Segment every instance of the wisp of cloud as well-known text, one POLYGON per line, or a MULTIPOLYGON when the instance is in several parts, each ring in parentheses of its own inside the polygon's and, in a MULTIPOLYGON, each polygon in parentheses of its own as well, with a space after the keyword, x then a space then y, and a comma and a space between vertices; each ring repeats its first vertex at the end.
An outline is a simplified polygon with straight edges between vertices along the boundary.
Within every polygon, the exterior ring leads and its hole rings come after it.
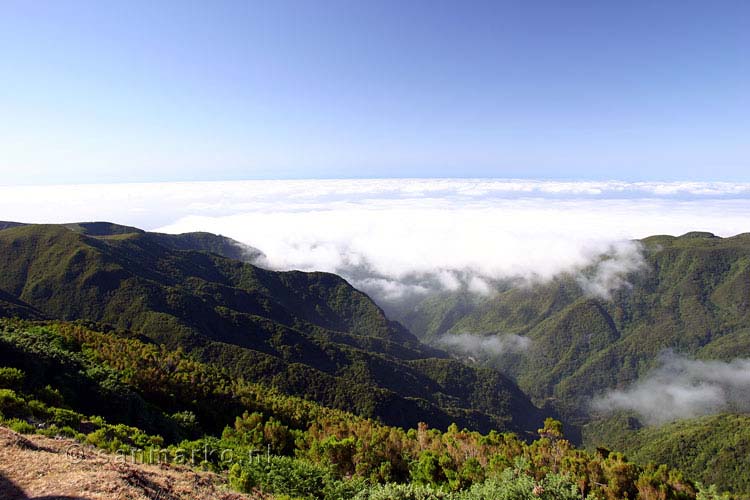
POLYGON ((527 351, 531 344, 531 340, 527 337, 511 334, 505 334, 485 336, 481 335, 466 333, 459 334, 446 334, 439 337, 435 343, 449 350, 474 357, 481 358, 486 358, 493 357, 508 353, 521 353, 527 351))
POLYGON ((730 362, 693 360, 666 350, 661 354, 659 367, 642 379, 625 389, 612 391, 592 401, 592 410, 605 413, 620 410, 637 412, 646 424, 656 425, 682 418, 689 418, 729 411, 750 411, 750 359, 735 359, 730 362))
POLYGON ((620 241, 612 244, 608 251, 597 259, 591 259, 594 263, 590 268, 577 273, 577 280, 585 295, 608 301, 612 299, 612 292, 622 288, 629 288, 633 286, 626 280, 629 274, 645 269, 647 265, 643 253, 643 246, 640 242, 628 241, 620 241))

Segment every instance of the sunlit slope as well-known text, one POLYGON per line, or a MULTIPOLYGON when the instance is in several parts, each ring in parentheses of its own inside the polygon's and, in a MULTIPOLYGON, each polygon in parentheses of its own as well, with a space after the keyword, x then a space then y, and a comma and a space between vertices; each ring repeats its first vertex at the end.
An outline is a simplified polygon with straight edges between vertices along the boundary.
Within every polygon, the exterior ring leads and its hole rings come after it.
POLYGON ((642 427, 631 417, 620 415, 591 423, 584 428, 585 444, 590 447, 603 446, 623 452, 632 460, 643 463, 647 462, 664 463, 681 470, 689 476, 706 484, 715 484, 723 490, 738 492, 750 492, 750 415, 721 414, 677 421, 660 426, 642 427))
POLYGON ((511 283, 490 298, 467 294, 435 296, 426 300, 415 309, 398 318, 423 339, 433 339, 444 334, 471 333, 485 335, 525 335, 532 341, 526 353, 502 356, 492 362, 515 374, 522 388, 539 401, 548 400, 570 416, 584 417, 588 399, 601 391, 631 382, 654 366, 659 353, 666 348, 697 357, 727 359, 750 356, 750 235, 745 234, 730 238, 719 238, 707 233, 690 233, 681 237, 657 236, 643 240, 645 268, 625 277, 630 285, 614 291, 610 300, 585 296, 574 276, 562 276, 553 281, 530 286, 511 283))
MULTIPOLYGON (((587 452, 574 448, 561 434, 561 423, 549 418, 533 442, 527 443, 511 433, 476 433, 452 425, 444 433, 420 424, 416 429, 395 428, 298 398, 232 376, 220 366, 197 362, 184 352, 147 342, 128 332, 102 332, 74 323, 56 321, 40 322, 0 319, 0 433, 8 442, 0 449, 33 450, 41 454, 10 457, 0 465, 0 490, 14 495, 20 485, 28 491, 37 475, 27 475, 32 468, 56 475, 64 464, 48 461, 57 456, 79 464, 102 460, 102 450, 140 462, 159 462, 161 471, 172 471, 166 490, 176 498, 175 488, 206 486, 195 482, 187 465, 222 473, 232 487, 265 498, 278 494, 280 498, 327 499, 443 498, 447 499, 506 498, 510 490, 518 498, 537 498, 540 486, 549 499, 608 498, 658 498, 705 499, 698 485, 673 469, 630 463, 617 453, 587 452), (30 441, 46 441, 40 449, 30 441), (31 461, 31 465, 12 462, 19 459, 31 461), (229 456, 212 450, 232 450, 229 456), (65 448, 74 452, 66 457, 65 448)), ((93 482, 97 470, 123 471, 130 459, 111 466, 74 470, 79 493, 93 482)), ((45 493, 63 493, 57 485, 43 484, 45 493)), ((133 479, 137 471, 131 469, 125 478, 133 479)), ((114 492, 116 486, 110 483, 105 491, 114 492)), ((99 475, 100 482, 113 479, 99 475)))

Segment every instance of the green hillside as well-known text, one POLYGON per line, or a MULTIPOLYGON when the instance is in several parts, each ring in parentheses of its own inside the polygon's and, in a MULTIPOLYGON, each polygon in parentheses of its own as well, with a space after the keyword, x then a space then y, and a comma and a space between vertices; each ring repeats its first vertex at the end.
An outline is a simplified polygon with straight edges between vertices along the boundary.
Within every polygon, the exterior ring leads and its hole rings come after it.
POLYGON ((635 380, 653 367, 660 352, 667 348, 698 358, 728 359, 750 355, 750 234, 722 239, 707 233, 690 233, 681 237, 657 236, 643 240, 646 269, 626 277, 631 286, 615 291, 611 300, 586 297, 573 276, 563 276, 550 282, 531 286, 508 285, 487 299, 460 293, 429 297, 416 308, 395 316, 425 341, 443 334, 470 333, 482 335, 515 334, 531 339, 530 349, 522 355, 500 357, 491 362, 515 377, 523 390, 532 396, 538 404, 550 403, 573 421, 586 421, 587 400, 608 388, 621 387, 635 380))
POLYGON ((532 444, 512 434, 493 431, 485 435, 451 426, 443 433, 422 424, 406 431, 281 393, 233 376, 221 366, 196 362, 183 352, 144 341, 131 333, 100 332, 78 323, 53 322, 35 323, 0 318, 0 424, 19 432, 74 438, 85 446, 92 446, 146 463, 173 464, 203 468, 227 475, 233 488, 257 494, 258 498, 292 498, 300 500, 329 500, 362 499, 482 500, 542 498, 548 500, 614 500, 623 498, 704 500, 730 498, 711 493, 667 466, 637 465, 617 453, 576 450, 561 434, 561 423, 548 419, 532 444))
POLYGON ((13 317, 29 319, 44 319, 44 314, 10 294, 0 290, 0 317, 13 317))
POLYGON ((624 452, 631 459, 637 462, 650 462, 663 463, 682 470, 687 475, 706 484, 716 484, 721 490, 750 493, 750 415, 741 415, 723 414, 682 420, 656 427, 641 427, 633 417, 619 415, 590 423, 584 429, 584 439, 588 447, 605 446, 624 452))
MULTIPOLYGON (((749 355, 750 235, 724 239, 696 232, 678 238, 661 236, 643 240, 647 268, 626 278, 632 286, 618 289, 609 301, 585 296, 575 276, 562 276, 552 282, 521 287, 513 283, 500 284, 496 295, 449 294, 430 297, 398 317, 429 344, 443 334, 518 335, 531 339, 528 349, 464 362, 426 344, 337 275, 268 271, 250 263, 262 255, 227 238, 204 233, 166 235, 108 223, 24 225, 6 223, 0 231, 0 316, 49 321, 45 323, 3 322, 0 366, 19 368, 25 376, 15 395, 4 393, 5 417, 20 427, 43 419, 76 435, 98 433, 90 439, 112 449, 129 440, 173 443, 206 435, 236 438, 224 429, 245 412, 262 414, 262 434, 279 432, 279 455, 300 454, 317 465, 305 472, 340 481, 352 475, 379 481, 410 481, 408 488, 466 488, 492 478, 486 494, 495 497, 519 453, 536 465, 513 474, 533 474, 538 481, 563 469, 542 467, 550 455, 524 443, 461 433, 450 423, 480 431, 514 431, 529 440, 548 414, 562 414, 574 443, 583 440, 591 454, 566 449, 565 473, 577 477, 579 493, 607 486, 596 498, 694 498, 696 485, 683 481, 676 468, 696 480, 738 493, 750 493, 745 461, 747 416, 725 415, 679 422, 660 427, 643 427, 636 418, 619 416, 591 421, 588 409, 592 396, 633 382, 657 364, 659 354, 665 347, 697 358, 726 360, 749 355), (409 429, 424 421, 447 434, 431 434, 433 455, 426 456, 423 439, 386 426, 371 435, 377 422, 409 429), (387 434, 394 444, 375 458, 362 458, 369 439, 383 440, 387 434), (456 453, 477 453, 481 463, 458 461, 456 453), (630 463, 603 448, 623 451, 640 466, 630 463), (97 425, 86 423, 86 415, 100 415, 97 425), (488 455, 487 442, 503 459, 488 455), (665 463, 675 470, 646 464, 665 463)), ((263 471, 238 468, 231 475, 239 490, 269 479, 263 471)), ((390 486, 372 492, 372 498, 391 498, 390 486)), ((5 371, 6 385, 15 383, 14 372, 5 371)))
POLYGON ((392 321, 368 297, 337 276, 325 273, 273 272, 215 253, 238 247, 225 238, 202 234, 170 236, 106 223, 58 225, 24 225, 0 230, 0 289, 10 305, 35 311, 49 319, 93 321, 110 325, 113 330, 132 331, 172 349, 182 348, 203 361, 220 364, 236 376, 267 384, 289 394, 301 396, 396 425, 409 426, 424 421, 443 429, 453 422, 484 431, 491 429, 526 431, 538 428, 542 415, 512 381, 494 370, 467 366, 424 344, 399 324, 392 321))

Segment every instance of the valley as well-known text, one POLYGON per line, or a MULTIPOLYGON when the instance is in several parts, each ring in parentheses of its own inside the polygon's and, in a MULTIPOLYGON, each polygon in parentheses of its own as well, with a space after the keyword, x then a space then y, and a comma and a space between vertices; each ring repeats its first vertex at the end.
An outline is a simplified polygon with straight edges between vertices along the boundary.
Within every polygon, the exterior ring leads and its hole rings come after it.
MULTIPOLYGON (((272 443, 280 466, 296 469, 309 461, 324 488, 359 488, 354 478, 450 487, 458 491, 503 479, 500 472, 521 456, 531 461, 519 471, 539 480, 564 471, 580 491, 619 499, 614 483, 596 487, 616 460, 632 468, 634 475, 693 498, 700 487, 677 476, 677 468, 694 480, 739 494, 750 491, 750 479, 741 473, 750 436, 734 432, 745 427, 738 407, 722 416, 689 418, 674 424, 651 426, 635 407, 606 410, 591 403, 608 391, 627 389, 657 369, 665 348, 696 359, 726 362, 745 355, 750 243, 745 235, 723 239, 705 233, 647 238, 640 243, 645 264, 624 276, 610 297, 589 295, 575 274, 536 284, 499 283, 496 292, 485 297, 467 291, 432 295, 407 311, 385 311, 336 274, 270 271, 251 264, 261 252, 211 233, 168 235, 107 223, 25 225, 5 223, 0 231, 0 309, 3 319, 0 356, 3 417, 21 433, 36 421, 46 436, 64 435, 107 450, 163 446, 173 455, 180 445, 198 446, 211 434, 233 449, 272 443), (711 452, 685 455, 683 446, 698 450, 710 442, 735 451, 731 459, 711 452), (552 452, 568 458, 569 464, 548 463, 552 452), (384 449, 367 441, 391 435, 384 449), (458 458, 463 448, 477 459, 458 458), (675 469, 650 468, 652 461, 675 469), (285 455, 301 458, 282 465, 285 455)), ((228 475, 235 490, 287 491, 261 471, 212 461, 201 466, 228 475)), ((631 488, 644 498, 645 484, 634 480, 616 488, 631 488)), ((590 275, 611 257, 605 255, 586 272, 590 275)))

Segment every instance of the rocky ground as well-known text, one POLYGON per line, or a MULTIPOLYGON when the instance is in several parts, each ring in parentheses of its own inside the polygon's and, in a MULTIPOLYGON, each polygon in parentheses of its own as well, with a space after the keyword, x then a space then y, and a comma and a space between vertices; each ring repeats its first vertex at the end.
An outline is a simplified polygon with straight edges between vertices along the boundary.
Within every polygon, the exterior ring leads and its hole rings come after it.
POLYGON ((6 428, 0 428, 0 499, 5 500, 236 500, 258 500, 271 498, 259 494, 252 496, 234 493, 229 490, 224 479, 218 475, 199 471, 184 466, 166 465, 143 465, 81 446, 70 440, 18 434, 6 428))

